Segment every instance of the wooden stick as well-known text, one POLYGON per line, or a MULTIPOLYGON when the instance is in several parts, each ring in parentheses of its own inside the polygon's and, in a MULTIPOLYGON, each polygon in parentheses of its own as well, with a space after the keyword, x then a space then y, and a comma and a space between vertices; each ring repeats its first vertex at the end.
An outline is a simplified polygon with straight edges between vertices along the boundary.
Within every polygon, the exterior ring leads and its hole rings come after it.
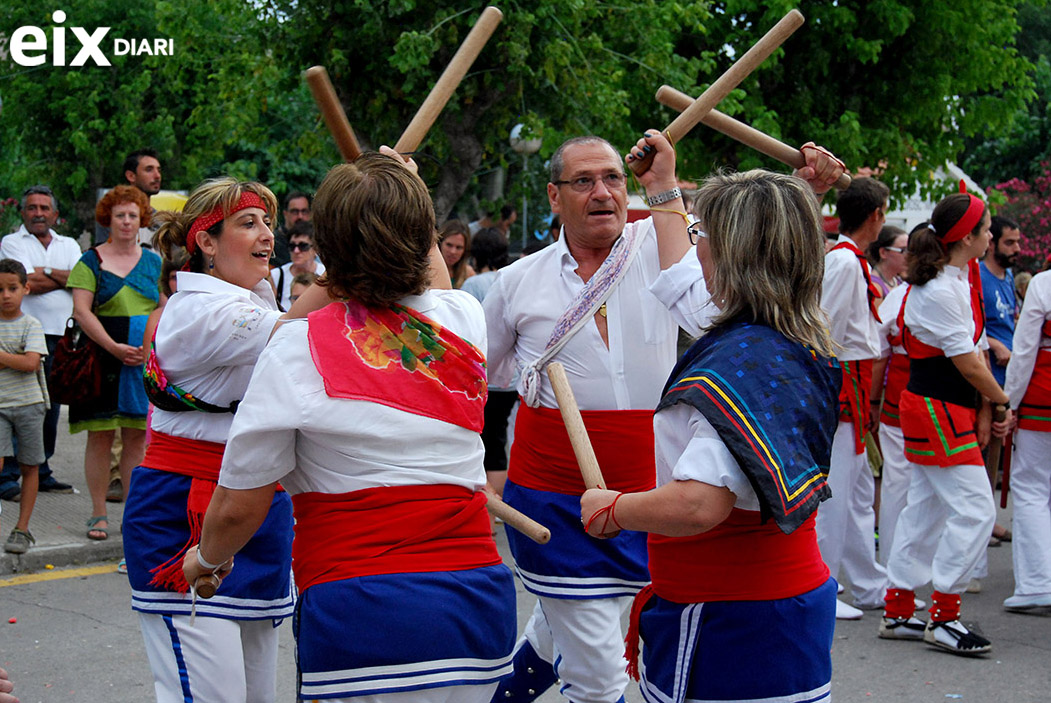
MULTIPOLYGON (((706 90, 663 131, 673 144, 677 143, 702 120, 705 114, 709 112, 734 89, 794 32, 804 23, 804 17, 798 10, 794 9, 788 13, 706 90)), ((637 176, 648 170, 656 152, 652 151, 642 159, 630 161, 628 165, 637 176)))
POLYGON ((1010 483, 1011 454, 1013 445, 1013 431, 1006 436, 1003 446, 1003 455, 1001 485, 1000 507, 1006 510, 1010 483))
POLYGON ((408 126, 394 147, 396 151, 402 154, 414 152, 422 142, 444 107, 480 53, 502 19, 502 12, 494 6, 489 6, 484 10, 408 126))
POLYGON ((331 134, 334 138, 341 154, 346 162, 350 162, 356 159, 362 153, 355 135, 343 108, 339 101, 326 69, 322 66, 313 66, 305 71, 304 76, 331 134))
POLYGON ((562 417, 583 477, 586 488, 607 488, 581 415, 563 365, 558 362, 552 362, 547 367, 547 373, 552 385, 562 417))
MULTIPOLYGON (((994 494, 995 492, 995 481, 1000 465, 1000 461, 1003 444, 1003 439, 994 436, 990 441, 986 457, 986 467, 989 481, 994 494)), ((994 407, 993 411, 992 422, 996 423, 1004 420, 1006 416, 1006 412, 1001 408, 994 407)))
MULTIPOLYGON (((702 123, 769 157, 773 158, 790 167, 798 170, 806 165, 805 157, 801 151, 770 136, 716 109, 713 109, 702 118, 702 123)), ((681 112, 693 104, 693 99, 686 94, 668 85, 661 85, 656 94, 657 101, 666 106, 681 112)), ((852 178, 844 172, 833 186, 840 190, 849 187, 852 178)))
POLYGON ((504 502, 493 494, 487 494, 488 501, 486 506, 491 515, 502 520, 506 524, 532 540, 538 544, 547 544, 551 537, 550 530, 504 502))
POLYGON ((207 599, 212 598, 219 587, 220 583, 220 579, 216 574, 210 573, 206 573, 196 578, 194 584, 194 589, 196 593, 200 598, 207 599))

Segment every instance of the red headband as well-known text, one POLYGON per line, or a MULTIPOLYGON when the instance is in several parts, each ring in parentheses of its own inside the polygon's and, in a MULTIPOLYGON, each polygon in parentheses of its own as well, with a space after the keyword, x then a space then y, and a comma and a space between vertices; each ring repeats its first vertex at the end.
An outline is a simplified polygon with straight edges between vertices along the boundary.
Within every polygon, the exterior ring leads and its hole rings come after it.
POLYGON ((971 233, 980 221, 985 211, 985 206, 983 201, 975 196, 967 193, 964 181, 960 180, 960 192, 967 194, 970 199, 970 203, 964 215, 945 235, 940 237, 941 241, 948 244, 961 240, 967 235, 971 233))
POLYGON ((187 252, 192 256, 197 246, 195 234, 201 231, 206 231, 216 223, 241 210, 252 207, 257 207, 266 211, 267 207, 262 198, 253 191, 244 190, 239 200, 228 212, 224 212, 222 207, 218 206, 208 213, 197 218, 193 223, 187 235, 186 242, 187 252))

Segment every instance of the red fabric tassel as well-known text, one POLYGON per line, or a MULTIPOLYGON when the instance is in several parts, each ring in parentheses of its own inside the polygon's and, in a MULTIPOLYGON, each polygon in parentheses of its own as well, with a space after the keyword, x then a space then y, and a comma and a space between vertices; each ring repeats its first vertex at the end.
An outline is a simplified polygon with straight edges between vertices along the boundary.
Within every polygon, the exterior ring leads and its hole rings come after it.
POLYGON ((629 618, 629 625, 625 640, 625 657, 628 663, 626 670, 629 676, 636 681, 640 680, 639 664, 640 644, 639 623, 642 611, 651 598, 655 595, 652 583, 648 584, 637 593, 633 602, 629 618))
POLYGON ((185 593, 189 592, 189 585, 184 576, 182 566, 185 555, 190 548, 199 543, 202 533, 204 516, 217 483, 205 479, 193 478, 187 501, 187 517, 190 533, 189 539, 174 556, 151 570, 153 577, 150 582, 152 586, 172 592, 185 593))
POLYGON ((932 604, 929 610, 932 622, 947 622, 958 620, 960 611, 961 597, 959 594, 948 594, 937 591, 933 591, 932 604))

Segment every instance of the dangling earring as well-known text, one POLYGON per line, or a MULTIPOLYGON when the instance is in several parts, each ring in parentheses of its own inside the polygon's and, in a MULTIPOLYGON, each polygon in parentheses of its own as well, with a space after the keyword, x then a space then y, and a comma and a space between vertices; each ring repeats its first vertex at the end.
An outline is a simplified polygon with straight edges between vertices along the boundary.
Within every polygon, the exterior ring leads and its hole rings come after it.
POLYGON ((210 271, 214 269, 214 257, 213 257, 209 259, 209 262, 208 267, 210 271))

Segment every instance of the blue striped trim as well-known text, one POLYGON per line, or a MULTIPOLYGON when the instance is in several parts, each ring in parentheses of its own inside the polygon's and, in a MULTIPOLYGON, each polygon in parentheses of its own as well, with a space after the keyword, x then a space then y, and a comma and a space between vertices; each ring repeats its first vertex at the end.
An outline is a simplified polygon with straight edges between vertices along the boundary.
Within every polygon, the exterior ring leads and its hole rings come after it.
POLYGON ((493 684, 511 674, 513 670, 511 654, 498 660, 462 659, 444 660, 380 667, 371 667, 328 672, 301 672, 300 695, 303 699, 339 698, 365 696, 452 686, 476 686, 493 684))
POLYGON ((169 632, 173 651, 176 660, 183 696, 184 703, 193 703, 194 699, 191 691, 186 664, 183 655, 181 641, 173 622, 171 616, 163 616, 163 619, 169 632))
MULTIPOLYGON (((294 599, 291 594, 287 597, 275 600, 255 600, 225 597, 217 595, 210 599, 197 601, 197 615, 238 620, 250 620, 283 619, 292 615, 294 608, 294 599)), ((191 595, 178 593, 132 590, 132 607, 134 611, 165 615, 190 615, 192 606, 191 595)))

